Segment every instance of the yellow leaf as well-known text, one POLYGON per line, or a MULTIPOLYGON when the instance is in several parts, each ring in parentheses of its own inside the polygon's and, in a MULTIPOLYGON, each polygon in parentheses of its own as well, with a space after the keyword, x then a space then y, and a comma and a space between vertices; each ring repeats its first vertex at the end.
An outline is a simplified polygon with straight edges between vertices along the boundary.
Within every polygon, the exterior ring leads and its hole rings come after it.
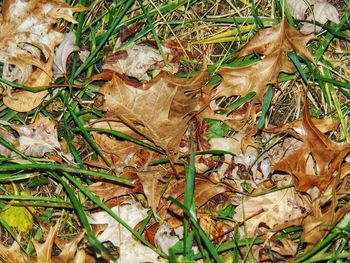
POLYGON ((33 218, 30 212, 24 207, 9 206, 8 208, 0 213, 0 219, 4 220, 8 225, 15 228, 19 231, 21 232, 25 232, 31 230, 33 227, 33 218))

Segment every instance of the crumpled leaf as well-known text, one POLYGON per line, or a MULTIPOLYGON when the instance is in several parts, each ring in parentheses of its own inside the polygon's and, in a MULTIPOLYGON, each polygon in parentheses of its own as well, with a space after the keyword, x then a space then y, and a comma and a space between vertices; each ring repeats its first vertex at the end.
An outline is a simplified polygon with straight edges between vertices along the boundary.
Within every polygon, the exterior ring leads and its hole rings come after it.
POLYGON ((31 214, 26 207, 14 206, 9 206, 4 209, 4 210, 0 212, 0 219, 4 221, 10 226, 15 228, 19 231, 22 232, 26 232, 32 229, 33 227, 33 218, 31 214))
POLYGON ((155 235, 154 240, 155 244, 163 253, 167 254, 169 253, 169 249, 174 246, 177 242, 183 239, 183 226, 178 227, 174 229, 171 228, 167 222, 165 222, 160 226, 155 235))
POLYGON ((298 218, 302 218, 306 216, 308 210, 307 207, 307 203, 304 203, 306 199, 302 199, 296 192, 294 188, 289 188, 255 197, 244 197, 242 203, 235 209, 235 213, 233 219, 237 222, 245 222, 244 224, 249 236, 259 235, 273 229, 279 225, 283 225, 284 223, 298 218))
MULTIPOLYGON (((98 241, 103 242, 110 241, 114 245, 119 247, 120 255, 118 262, 124 263, 135 262, 133 263, 150 262, 160 262, 156 253, 148 247, 133 239, 132 234, 106 212, 102 211, 90 215, 89 220, 90 224, 107 224, 107 228, 101 233, 97 235, 98 241)), ((133 228, 140 222, 146 218, 148 209, 142 208, 140 204, 136 203, 131 204, 125 204, 118 207, 118 206, 111 208, 120 218, 127 222, 129 226, 133 228)))
MULTIPOLYGON (((0 127, 0 134, 1 138, 5 140, 10 144, 11 144, 16 140, 14 136, 10 133, 4 129, 0 127)), ((12 151, 1 144, 0 145, 0 154, 5 156, 7 157, 11 156, 12 152, 12 151)))
POLYGON ((11 125, 11 127, 18 132, 20 136, 17 141, 18 144, 16 148, 23 153, 28 156, 38 157, 42 157, 46 153, 48 153, 56 151, 60 151, 61 147, 58 141, 57 129, 57 125, 55 121, 53 121, 46 117, 42 117, 30 125, 11 125))
POLYGON ((315 198, 323 194, 326 189, 334 184, 337 177, 334 175, 340 172, 340 165, 350 151, 350 144, 342 143, 336 143, 331 140, 319 130, 314 125, 310 117, 307 107, 304 107, 303 126, 306 134, 303 139, 303 144, 291 154, 277 163, 273 164, 274 170, 284 171, 290 173, 294 178, 294 182, 295 186, 298 191, 312 193, 312 197, 315 198), (313 167, 310 168, 310 161, 313 167))
POLYGON ((118 119, 133 130, 138 132, 158 146, 165 150, 169 158, 173 161, 177 158, 181 138, 187 128, 187 124, 191 117, 190 114, 200 111, 204 104, 197 98, 192 99, 192 92, 196 92, 202 88, 208 80, 208 75, 204 69, 195 78, 187 79, 179 78, 166 73, 162 73, 140 88, 136 88, 117 77, 113 75, 113 79, 102 87, 100 91, 105 97, 105 101, 102 108, 107 111, 106 116, 118 119), (158 118, 153 118, 156 111, 158 118))
MULTIPOLYGON (((30 86, 47 86, 52 78, 52 72, 54 48, 63 40, 63 34, 53 29, 53 25, 57 22, 58 19, 63 18, 71 22, 76 22, 72 16, 73 12, 79 12, 84 10, 83 6, 70 7, 64 0, 49 0, 44 2, 36 0, 31 1, 11 0, 4 0, 1 11, 3 12, 0 20, 0 60, 4 65, 2 75, 3 78, 30 86), (40 58, 42 53, 46 59, 40 58)), ((48 91, 43 91, 36 93, 25 91, 20 92, 6 95, 3 99, 6 106, 20 112, 27 112, 38 106, 48 91)))
MULTIPOLYGON (((134 77, 140 80, 148 81, 150 79, 146 72, 156 66, 156 64, 162 62, 163 58, 159 51, 156 49, 147 45, 135 45, 128 46, 125 50, 120 50, 117 54, 113 54, 109 56, 105 59, 105 64, 103 65, 103 69, 108 69, 117 72, 121 74, 126 74, 127 76, 134 77)), ((178 67, 175 63, 171 63, 167 66, 163 66, 157 67, 162 70, 173 74, 178 71, 178 67)), ((163 50, 167 53, 170 53, 170 50, 163 46, 163 50)))
POLYGON ((251 92, 256 92, 255 100, 261 103, 267 84, 273 84, 277 82, 277 78, 280 72, 292 73, 296 71, 293 63, 289 60, 287 52, 294 51, 300 55, 305 55, 309 60, 313 61, 312 57, 307 50, 306 45, 314 36, 304 36, 294 28, 288 24, 286 20, 282 20, 281 24, 259 31, 241 51, 234 55, 236 58, 248 55, 253 53, 257 53, 265 56, 262 60, 248 66, 236 68, 221 68, 218 72, 223 78, 222 82, 217 88, 216 97, 244 96, 251 92))
MULTIPOLYGON (((312 6, 311 14, 307 18, 307 20, 316 21, 324 25, 328 20, 335 23, 339 23, 339 14, 336 8, 325 0, 287 0, 287 3, 292 15, 298 19, 305 19, 305 13, 309 6, 312 6)), ((304 23, 300 31, 304 34, 309 34, 313 32, 319 32, 322 28, 309 23, 304 23)))
POLYGON ((73 32, 69 32, 64 35, 64 39, 56 49, 55 51, 54 60, 53 71, 54 69, 54 79, 56 79, 63 76, 67 74, 67 70, 66 63, 67 65, 67 60, 70 54, 75 51, 78 51, 79 49, 80 48, 75 45, 76 40, 76 36, 73 32))

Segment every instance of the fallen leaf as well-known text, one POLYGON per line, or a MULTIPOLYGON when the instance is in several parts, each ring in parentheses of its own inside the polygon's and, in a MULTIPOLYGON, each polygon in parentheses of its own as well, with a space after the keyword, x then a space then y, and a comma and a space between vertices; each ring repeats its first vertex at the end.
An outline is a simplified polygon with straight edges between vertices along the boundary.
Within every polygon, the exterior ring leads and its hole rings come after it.
POLYGON ((164 222, 158 229, 155 235, 154 241, 156 245, 163 253, 167 254, 169 253, 169 249, 174 246, 177 242, 183 239, 183 234, 184 230, 182 226, 172 229, 167 222, 164 222))
POLYGON ((68 57, 72 52, 80 50, 79 49, 75 44, 76 40, 76 36, 73 32, 69 32, 64 35, 64 39, 56 49, 55 49, 53 71, 54 80, 67 74, 67 68, 66 66, 68 57))
POLYGON ((305 36, 288 24, 285 19, 279 24, 267 29, 263 29, 256 34, 242 50, 235 55, 236 58, 248 55, 253 53, 257 53, 264 56, 263 59, 251 65, 237 68, 221 68, 218 72, 223 78, 222 82, 217 88, 216 97, 244 96, 251 92, 256 92, 255 98, 257 102, 261 102, 268 84, 276 84, 278 76, 280 72, 292 73, 295 72, 295 68, 289 59, 287 53, 293 51, 300 55, 305 55, 311 62, 313 59, 306 47, 307 42, 309 42, 314 36, 305 36))
POLYGON ((27 256, 21 253, 21 249, 17 242, 14 242, 10 248, 5 247, 3 244, 0 244, 0 259, 7 263, 29 263, 29 260, 27 256))
POLYGON ((161 181, 164 175, 166 175, 167 171, 165 170, 151 170, 147 171, 137 172, 137 174, 143 187, 144 194, 146 195, 148 203, 150 206, 152 210, 155 215, 157 214, 157 210, 161 196, 162 189, 164 188, 164 183, 161 181))
MULTIPOLYGON (((163 58, 159 51, 156 49, 147 45, 140 45, 134 44, 121 51, 120 50, 118 54, 114 54, 107 56, 105 60, 105 64, 103 65, 103 69, 108 69, 132 77, 136 78, 140 80, 148 81, 151 78, 147 75, 147 71, 154 67, 158 63, 163 61, 163 58), (119 54, 123 54, 122 56, 118 55, 119 54)), ((175 74, 178 70, 178 66, 175 63, 171 63, 167 66, 158 67, 162 70, 175 74)), ((163 47, 163 48, 167 54, 171 51, 164 47, 163 47)))
POLYGON ((205 70, 202 70, 195 78, 185 79, 172 76, 166 72, 162 73, 143 86, 142 89, 131 86, 116 76, 109 82, 102 87, 100 91, 105 97, 105 101, 102 108, 107 111, 106 116, 118 119, 133 130, 141 134, 146 138, 158 146, 165 150, 169 158, 174 162, 178 155, 180 141, 184 133, 187 128, 187 124, 191 117, 191 114, 199 111, 204 107, 202 102, 197 98, 192 98, 191 92, 196 92, 202 88, 208 80, 208 76, 205 70), (158 118, 153 118, 156 111, 158 118))
POLYGON ((22 232, 26 232, 32 229, 33 227, 33 218, 31 214, 26 207, 14 206, 9 206, 4 208, 4 210, 0 212, 0 219, 4 221, 10 226, 15 228, 19 231, 22 232))
POLYGON ((274 170, 284 171, 290 173, 294 178, 294 183, 297 190, 305 193, 309 191, 316 190, 312 197, 315 198, 323 194, 326 189, 335 183, 337 176, 335 176, 340 170, 341 164, 350 151, 350 144, 342 143, 336 143, 331 140, 319 130, 315 126, 312 121, 306 106, 304 107, 303 128, 306 134, 303 139, 303 144, 291 154, 277 163, 273 164, 274 170), (312 170, 307 168, 310 167, 307 165, 311 160, 313 164, 312 170))
MULTIPOLYGON (((287 0, 287 3, 292 15, 296 18, 301 20, 305 19, 305 14, 307 9, 311 6, 311 14, 307 18, 307 20, 316 21, 324 25, 328 20, 335 23, 339 23, 339 14, 336 8, 325 0, 308 0, 310 1, 302 0, 287 0)), ((300 31, 305 34, 309 34, 314 32, 318 32, 322 30, 322 28, 314 25, 310 23, 302 23, 303 25, 300 31)))
POLYGON ((55 121, 53 121, 46 117, 42 117, 30 125, 11 125, 11 129, 12 128, 17 131, 20 136, 17 140, 18 144, 16 148, 23 153, 28 156, 38 157, 42 157, 45 153, 49 153, 53 152, 60 151, 61 147, 58 141, 57 129, 57 125, 55 121))
MULTIPOLYGON (((132 234, 122 226, 112 217, 107 212, 104 211, 100 212, 94 213, 89 216, 89 224, 107 224, 107 228, 101 233, 97 237, 100 242, 104 242, 109 241, 114 245, 119 247, 120 255, 118 262, 124 263, 135 262, 133 263, 150 262, 160 262, 156 253, 148 247, 144 245, 132 238, 132 234)), ((140 204, 136 203, 131 204, 126 204, 119 206, 113 207, 112 211, 118 215, 122 219, 132 228, 133 228, 140 222, 146 218, 148 209, 142 208, 140 204)))
POLYGON ((243 222, 249 236, 249 237, 268 232, 279 225, 283 225, 284 223, 298 218, 302 218, 306 216, 308 209, 308 203, 304 203, 306 199, 298 195, 294 188, 290 188, 281 190, 255 197, 244 197, 241 203, 236 207, 233 219, 239 223, 243 222))

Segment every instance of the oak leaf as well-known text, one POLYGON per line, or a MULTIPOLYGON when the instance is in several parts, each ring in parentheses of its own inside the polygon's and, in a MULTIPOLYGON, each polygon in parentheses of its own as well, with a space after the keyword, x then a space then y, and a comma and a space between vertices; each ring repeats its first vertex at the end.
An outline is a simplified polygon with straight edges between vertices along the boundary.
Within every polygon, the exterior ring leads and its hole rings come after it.
POLYGON ((313 59, 306 47, 307 42, 309 42, 314 36, 304 36, 294 28, 288 24, 286 20, 282 20, 281 24, 259 31, 241 51, 234 55, 236 58, 248 55, 253 53, 257 53, 264 56, 263 59, 251 65, 237 68, 231 68, 223 67, 217 72, 223 79, 221 83, 217 88, 216 97, 244 96, 251 92, 255 92, 257 102, 261 102, 267 85, 276 83, 280 72, 292 73, 296 71, 293 64, 288 57, 288 51, 294 51, 300 55, 305 55, 311 62, 313 59))
POLYGON ((328 187, 332 187, 335 183, 337 176, 334 176, 340 173, 341 164, 350 151, 350 144, 344 143, 336 143, 331 140, 318 129, 316 127, 313 123, 309 114, 307 107, 305 105, 303 117, 303 126, 306 135, 303 138, 303 144, 291 154, 272 166, 276 170, 288 172, 294 177, 294 182, 295 186, 298 191, 312 193, 312 197, 316 198, 325 192, 328 187), (308 163, 314 159, 313 169, 308 169, 309 167, 308 163))
POLYGON ((163 176, 167 173, 166 170, 148 170, 150 171, 146 171, 138 172, 137 174, 143 187, 144 194, 146 195, 148 202, 148 203, 152 210, 154 214, 157 214, 157 210, 161 196, 162 189, 164 188, 164 183, 161 182, 163 176))
POLYGON ((176 160, 178 154, 180 141, 187 127, 188 122, 194 113, 200 111, 205 105, 198 97, 194 98, 192 93, 198 92, 206 83, 208 79, 208 75, 204 69, 194 78, 186 79, 173 76, 164 72, 140 88, 135 87, 116 76, 109 82, 102 87, 99 91, 105 96, 105 101, 102 108, 107 111, 106 116, 118 119, 133 130, 141 134, 156 145, 165 150, 168 156, 172 161, 176 160))

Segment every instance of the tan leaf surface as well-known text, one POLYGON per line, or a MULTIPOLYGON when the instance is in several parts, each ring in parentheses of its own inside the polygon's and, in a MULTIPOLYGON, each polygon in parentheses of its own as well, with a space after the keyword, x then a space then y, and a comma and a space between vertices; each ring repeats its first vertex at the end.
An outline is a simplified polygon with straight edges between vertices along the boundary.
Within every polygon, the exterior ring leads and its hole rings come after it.
POLYGON ((232 96, 244 96, 251 92, 256 92, 256 99, 261 103, 267 84, 273 84, 277 82, 277 78, 280 72, 293 73, 295 69, 287 54, 290 51, 295 51, 296 53, 305 55, 308 59, 313 60, 306 47, 307 42, 311 40, 314 36, 304 36, 284 20, 278 25, 259 31, 241 51, 236 54, 235 57, 241 57, 251 54, 255 52, 265 57, 262 60, 254 64, 248 66, 236 68, 221 68, 218 72, 223 78, 222 83, 218 86, 216 96, 219 97, 223 96, 227 97, 232 96))
POLYGON ((306 212, 307 204, 304 204, 304 200, 298 196, 294 188, 289 188, 255 197, 245 197, 240 205, 235 210, 235 214, 233 218, 236 222, 241 222, 245 221, 245 225, 249 236, 253 236, 257 234, 262 234, 279 225, 282 225, 289 221, 306 216, 306 212))
POLYGON ((143 89, 133 87, 116 76, 109 82, 102 87, 100 91, 106 98, 102 109, 107 110, 107 117, 112 117, 117 118, 133 130, 138 132, 158 146, 165 150, 172 162, 176 159, 178 154, 180 141, 187 127, 188 122, 191 117, 190 114, 199 111, 202 107, 198 98, 194 99, 188 92, 197 91, 204 86, 208 79, 206 71, 202 70, 195 78, 189 79, 185 79, 172 76, 166 73, 162 73, 141 88, 143 89))
POLYGON ((138 172, 137 174, 143 187, 144 194, 146 195, 149 204, 154 214, 157 214, 157 210, 161 196, 161 192, 165 184, 161 182, 161 181, 163 177, 167 172, 166 170, 149 170, 151 171, 138 172))

